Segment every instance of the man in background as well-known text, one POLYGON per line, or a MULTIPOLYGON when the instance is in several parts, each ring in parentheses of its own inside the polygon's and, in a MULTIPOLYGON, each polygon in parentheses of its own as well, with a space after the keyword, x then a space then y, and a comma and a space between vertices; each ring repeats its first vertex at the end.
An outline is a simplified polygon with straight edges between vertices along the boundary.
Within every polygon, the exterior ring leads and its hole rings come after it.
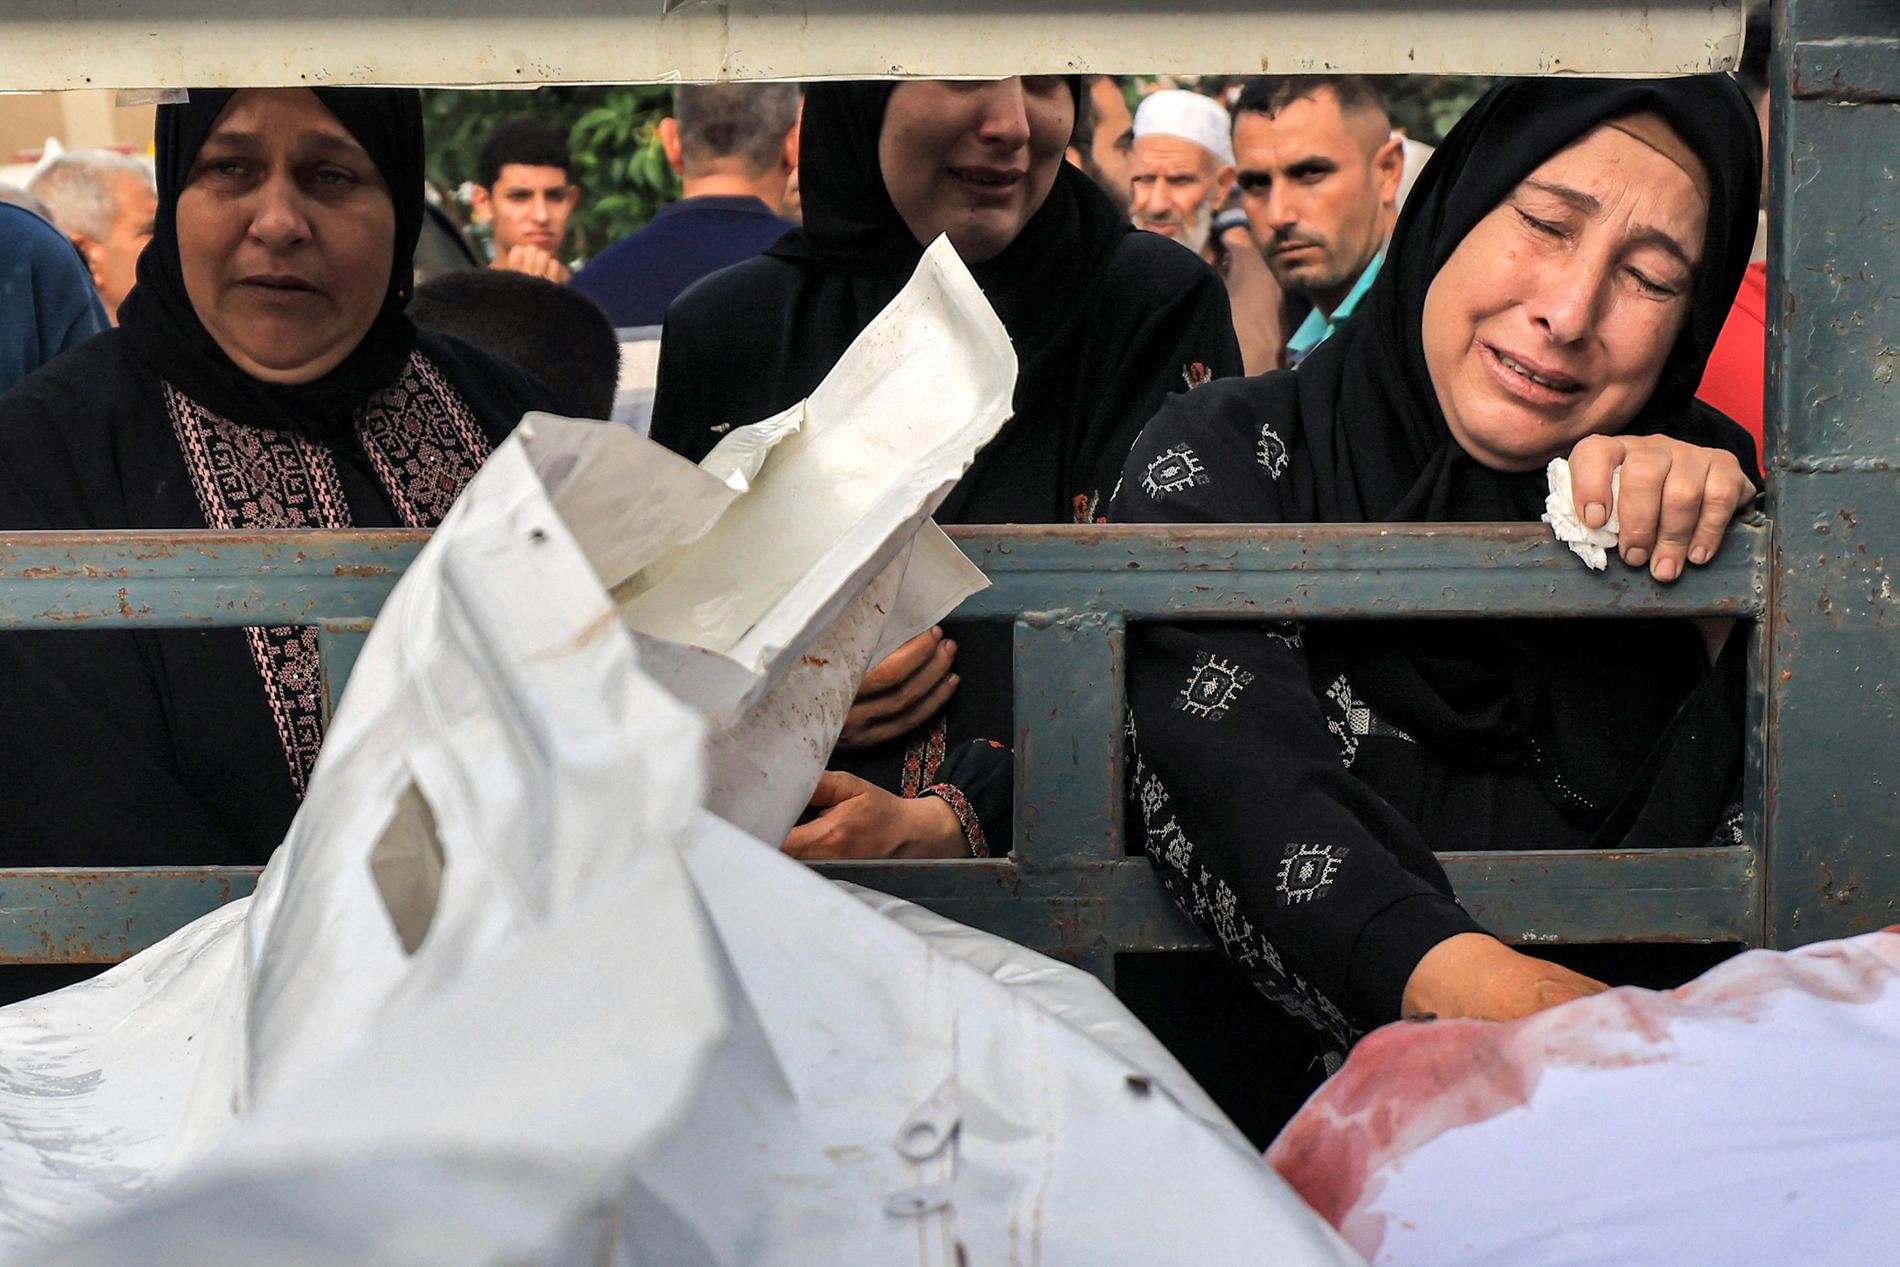
POLYGON ((153 233, 157 199, 151 169, 135 157, 104 149, 81 149, 62 152, 35 175, 27 190, 45 205, 56 227, 75 245, 85 262, 107 317, 116 326, 119 306, 136 281, 136 261, 153 233))
POLYGON ((471 208, 476 220, 492 222, 494 255, 491 268, 522 272, 564 284, 571 272, 560 258, 569 220, 580 201, 580 191, 571 178, 571 162, 566 140, 546 125, 532 118, 514 118, 499 125, 483 145, 478 160, 478 172, 471 208))
POLYGON ((52 222, 21 206, 0 203, 0 319, 0 394, 12 388, 16 383, 62 353, 110 327, 82 261, 52 222))
POLYGON ((1142 100, 1134 115, 1130 171, 1133 217, 1137 226, 1175 239, 1213 264, 1218 254, 1213 232, 1214 217, 1234 183, 1235 169, 1229 114, 1216 100, 1179 88, 1154 92, 1142 100))
POLYGON ((1259 77, 1248 82, 1237 103, 1233 139, 1238 185, 1254 241, 1284 292, 1309 310, 1286 344, 1285 362, 1296 366, 1351 314, 1376 277, 1396 217, 1405 151, 1375 87, 1362 76, 1259 77))
POLYGON ((672 299, 702 277, 755 256, 795 225, 780 214, 798 160, 799 88, 791 84, 680 85, 674 91, 673 115, 660 122, 658 132, 668 162, 682 178, 682 199, 661 208, 650 224, 605 249, 575 276, 573 286, 598 301, 618 329, 659 326, 672 299))
POLYGON ((1117 76, 1097 75, 1086 77, 1086 91, 1079 100, 1075 129, 1066 158, 1100 187, 1123 217, 1131 215, 1130 155, 1133 147, 1133 117, 1127 104, 1123 84, 1117 76))

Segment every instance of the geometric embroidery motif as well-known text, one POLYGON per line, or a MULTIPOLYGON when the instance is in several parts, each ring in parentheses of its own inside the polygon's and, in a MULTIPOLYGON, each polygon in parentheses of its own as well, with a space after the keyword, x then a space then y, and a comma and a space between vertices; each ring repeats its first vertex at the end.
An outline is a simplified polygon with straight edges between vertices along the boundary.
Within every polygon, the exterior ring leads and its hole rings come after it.
MULTIPOLYGON (((207 527, 223 530, 337 529, 352 526, 351 515, 332 453, 326 446, 292 432, 240 424, 205 408, 168 383, 163 388, 169 417, 207 527)), ((489 454, 489 442, 466 404, 428 360, 414 352, 395 384, 374 396, 354 420, 358 440, 380 485, 406 526, 435 527, 489 454)), ((317 632, 308 626, 248 627, 245 633, 285 755, 293 788, 302 797, 322 739, 320 672, 317 632)))
POLYGON ((1194 864, 1195 845, 1182 833, 1165 786, 1144 761, 1132 712, 1126 717, 1126 729, 1140 810, 1145 823, 1145 844, 1165 891, 1207 933, 1224 954, 1250 976, 1257 988, 1277 1007, 1310 1026, 1333 1045, 1349 1045, 1360 1032, 1330 999, 1290 969, 1265 933, 1246 917, 1235 889, 1205 865, 1194 864))
POLYGON ((1283 472, 1288 462, 1288 455, 1285 443, 1269 425, 1262 423, 1257 449, 1257 459, 1261 467, 1266 470, 1270 477, 1277 480, 1283 472))
POLYGON ((1151 772, 1144 775, 1137 789, 1138 806, 1144 822, 1149 821, 1159 814, 1166 801, 1165 791, 1158 777, 1151 772))
POLYGON ((1150 462, 1142 477, 1143 487, 1152 498, 1158 499, 1191 487, 1207 485, 1211 481, 1204 467, 1191 447, 1183 443, 1170 446, 1150 462))
POLYGON ((1229 707, 1254 677, 1253 673, 1203 650, 1195 652, 1195 667, 1187 684, 1171 704, 1173 708, 1216 722, 1223 720, 1229 707))
POLYGON ((408 527, 433 527, 439 524, 489 455, 489 442, 474 416, 432 363, 414 354, 395 384, 379 393, 364 409, 355 424, 360 443, 379 481, 408 527))
POLYGON ((1317 844, 1289 844, 1286 849, 1279 870, 1277 887, 1281 906, 1309 901, 1322 896, 1332 885, 1336 872, 1348 854, 1348 847, 1317 844))
POLYGON ((1325 696, 1336 706, 1339 716, 1327 720, 1328 728, 1340 743, 1342 763, 1349 768, 1354 763, 1362 739, 1368 737, 1390 738, 1410 742, 1416 742, 1408 733, 1376 716, 1365 702, 1354 697, 1347 678, 1342 674, 1326 689, 1325 696))
POLYGON ((1170 817, 1163 824, 1150 830, 1150 848, 1159 852, 1168 864, 1185 873, 1192 858, 1193 848, 1175 818, 1170 817))

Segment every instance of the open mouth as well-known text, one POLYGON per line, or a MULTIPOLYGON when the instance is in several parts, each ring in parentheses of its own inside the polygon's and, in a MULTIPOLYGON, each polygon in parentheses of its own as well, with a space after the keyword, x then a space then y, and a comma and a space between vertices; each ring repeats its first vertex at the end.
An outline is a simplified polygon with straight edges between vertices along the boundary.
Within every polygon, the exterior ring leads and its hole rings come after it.
POLYGON ((1507 369, 1533 383, 1551 390, 1566 393, 1572 393, 1582 390, 1582 385, 1574 378, 1551 371, 1536 371, 1523 362, 1498 349, 1492 349, 1499 362, 1507 369))
POLYGON ((1534 363, 1480 341, 1477 345, 1480 358, 1492 378, 1505 393, 1521 402, 1536 407, 1562 410, 1571 407, 1586 390, 1581 381, 1551 367, 1534 363))

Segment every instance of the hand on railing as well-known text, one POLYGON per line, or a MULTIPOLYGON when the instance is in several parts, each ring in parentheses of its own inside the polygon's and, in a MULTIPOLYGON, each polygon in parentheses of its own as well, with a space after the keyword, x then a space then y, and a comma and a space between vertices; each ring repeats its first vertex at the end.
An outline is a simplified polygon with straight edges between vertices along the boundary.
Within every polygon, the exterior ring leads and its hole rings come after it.
POLYGON ((1589 527, 1601 527, 1608 518, 1613 472, 1622 469, 1615 502, 1620 523, 1618 550, 1625 563, 1636 568, 1648 563, 1651 575, 1659 582, 1672 582, 1681 575, 1685 561, 1702 566, 1715 557, 1731 520, 1753 502, 1757 491, 1732 453, 1655 435, 1594 435, 1579 442, 1569 456, 1573 499, 1589 527))

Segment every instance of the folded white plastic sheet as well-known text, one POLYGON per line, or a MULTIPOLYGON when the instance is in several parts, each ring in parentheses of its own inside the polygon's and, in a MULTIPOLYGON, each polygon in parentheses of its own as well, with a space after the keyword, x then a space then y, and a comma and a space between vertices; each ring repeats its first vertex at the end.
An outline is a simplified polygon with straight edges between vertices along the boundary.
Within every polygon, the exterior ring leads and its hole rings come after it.
POLYGON ((820 769, 857 677, 876 650, 967 588, 954 567, 911 576, 912 535, 1006 412, 1013 369, 1000 328, 954 257, 934 247, 907 296, 933 317, 900 322, 855 345, 840 368, 864 385, 856 398, 814 399, 739 490, 619 429, 534 417, 486 466, 392 596, 358 663, 299 817, 250 901, 230 905, 93 981, 0 1012, 0 1260, 9 1263, 628 1264, 1342 1263, 1356 1261, 1092 978, 891 900, 829 884, 774 849, 820 769), (736 509, 802 480, 797 534, 767 516, 719 537, 770 602, 752 602, 746 621, 630 601, 693 566, 736 509), (864 453, 864 421, 896 400, 937 443, 864 453), (816 495, 833 476, 860 483, 853 498, 816 495))
POLYGON ((1509 1024, 1457 1021, 1399 1023, 1369 1035, 1276 1140, 1267 1157, 1373 1263, 1419 1267, 1629 1267, 1634 1264, 1776 1267, 1892 1263, 1900 1242, 1900 928, 1786 952, 1748 951, 1676 991, 1614 990, 1509 1024))

